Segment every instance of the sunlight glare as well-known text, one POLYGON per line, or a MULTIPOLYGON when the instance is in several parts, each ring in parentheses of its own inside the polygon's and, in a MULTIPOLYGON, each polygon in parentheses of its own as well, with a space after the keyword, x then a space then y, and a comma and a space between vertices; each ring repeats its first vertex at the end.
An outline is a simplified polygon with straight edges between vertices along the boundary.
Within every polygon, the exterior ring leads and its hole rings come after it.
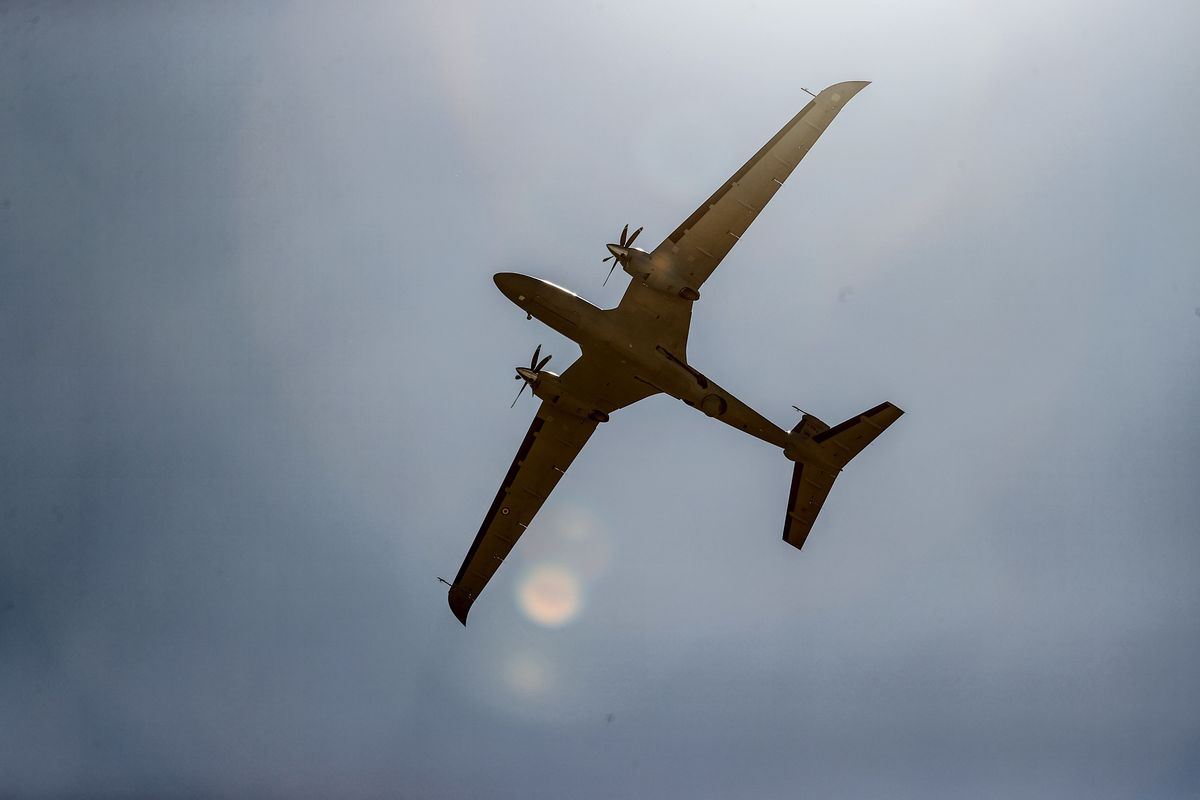
POLYGON ((550 563, 542 563, 530 569, 518 585, 518 602, 521 609, 530 620, 545 627, 561 627, 572 621, 580 611, 582 603, 580 582, 574 572, 561 565, 550 563))

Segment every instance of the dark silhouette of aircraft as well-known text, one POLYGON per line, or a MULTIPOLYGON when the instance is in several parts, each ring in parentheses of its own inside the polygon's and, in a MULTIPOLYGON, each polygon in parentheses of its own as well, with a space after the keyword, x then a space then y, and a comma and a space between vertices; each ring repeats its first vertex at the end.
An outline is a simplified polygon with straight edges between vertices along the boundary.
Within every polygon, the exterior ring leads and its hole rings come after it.
POLYGON ((633 246, 642 229, 630 233, 627 224, 616 243, 608 244, 609 278, 619 264, 632 278, 617 308, 603 310, 553 283, 516 273, 499 273, 493 277, 500 291, 528 314, 578 343, 583 354, 560 375, 545 370, 551 356, 540 357, 540 344, 527 366, 516 367, 516 379, 523 381, 518 398, 527 386, 542 403, 494 499, 448 593, 450 609, 465 626, 469 610, 597 426, 617 410, 661 391, 713 418, 780 448, 794 466, 782 539, 800 549, 840 470, 904 412, 888 401, 832 427, 806 412, 793 429, 785 432, 687 362, 686 347, 693 304, 700 299, 700 288, 839 112, 868 82, 844 82, 825 88, 651 253, 633 246))

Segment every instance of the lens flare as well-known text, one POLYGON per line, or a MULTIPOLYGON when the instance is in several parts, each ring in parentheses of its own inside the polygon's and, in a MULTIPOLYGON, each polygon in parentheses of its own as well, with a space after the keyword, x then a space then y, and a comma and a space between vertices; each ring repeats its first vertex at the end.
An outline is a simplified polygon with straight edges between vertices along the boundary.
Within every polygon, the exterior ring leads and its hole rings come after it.
POLYGON ((521 609, 530 620, 545 627, 561 627, 571 622, 581 610, 582 594, 580 583, 574 572, 558 564, 547 563, 535 566, 529 570, 518 585, 518 602, 521 609))
POLYGON ((545 659, 534 653, 521 651, 510 654, 504 664, 504 677, 509 688, 517 695, 526 700, 543 699, 553 690, 554 682, 553 670, 545 659))

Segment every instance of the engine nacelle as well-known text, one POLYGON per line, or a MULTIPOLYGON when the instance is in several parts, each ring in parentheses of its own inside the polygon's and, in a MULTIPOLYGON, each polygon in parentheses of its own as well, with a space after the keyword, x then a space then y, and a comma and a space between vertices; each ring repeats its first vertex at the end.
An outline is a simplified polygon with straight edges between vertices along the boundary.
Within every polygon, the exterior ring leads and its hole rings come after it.
POLYGON ((566 391, 558 374, 543 370, 537 373, 530 385, 534 395, 567 413, 591 419, 597 422, 607 422, 609 418, 608 414, 594 407, 593 403, 586 403, 566 391))
POLYGON ((632 277, 654 290, 673 297, 678 297, 690 302, 696 302, 700 296, 698 290, 687 285, 685 281, 675 273, 670 264, 654 264, 649 253, 631 247, 622 262, 623 269, 632 277))

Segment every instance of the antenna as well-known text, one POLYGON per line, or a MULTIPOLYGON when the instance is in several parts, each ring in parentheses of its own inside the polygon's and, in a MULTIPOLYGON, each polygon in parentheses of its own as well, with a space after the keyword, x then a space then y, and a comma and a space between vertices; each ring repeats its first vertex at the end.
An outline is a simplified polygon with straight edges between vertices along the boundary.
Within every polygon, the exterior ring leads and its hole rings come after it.
POLYGON ((450 582, 440 576, 436 578, 440 582, 452 588, 453 588, 453 586, 450 582))
POLYGON ((814 94, 809 90, 807 88, 801 87, 803 91, 811 96, 815 99, 816 95, 814 94))

